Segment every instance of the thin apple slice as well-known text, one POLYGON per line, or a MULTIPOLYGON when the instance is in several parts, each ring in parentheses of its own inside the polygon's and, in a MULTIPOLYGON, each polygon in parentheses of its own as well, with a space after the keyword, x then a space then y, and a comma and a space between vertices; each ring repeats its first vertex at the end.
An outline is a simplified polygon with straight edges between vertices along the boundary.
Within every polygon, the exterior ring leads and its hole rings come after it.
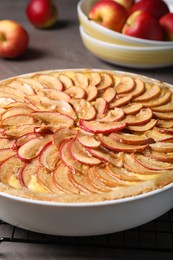
POLYGON ((117 94, 122 94, 130 92, 135 88, 135 83, 134 81, 131 77, 127 76, 121 76, 120 81, 115 87, 115 90, 117 94))
POLYGON ((100 73, 96 72, 91 72, 90 75, 89 81, 90 79, 90 85, 97 86, 101 81, 101 77, 100 73))
POLYGON ((39 111, 37 112, 33 112, 32 115, 33 117, 42 123, 53 125, 56 125, 57 128, 68 127, 69 127, 73 126, 74 122, 75 121, 71 118, 69 116, 58 113, 58 112, 39 111))
POLYGON ((154 142, 172 142, 173 140, 173 135, 165 133, 160 132, 160 131, 156 128, 153 129, 148 131, 146 134, 149 138, 153 138, 152 139, 156 141, 154 142))
POLYGON ((91 133, 85 131, 81 129, 77 132, 77 136, 76 136, 79 142, 84 146, 94 148, 100 146, 101 142, 98 140, 97 140, 95 135, 91 133))
POLYGON ((109 162, 110 163, 114 165, 114 166, 121 167, 123 166, 123 157, 122 153, 115 154, 103 147, 101 146, 97 148, 87 148, 89 152, 90 153, 94 156, 103 161, 109 162))
POLYGON ((10 137, 19 137, 24 134, 31 133, 29 132, 34 132, 34 128, 38 126, 39 125, 29 124, 26 124, 22 125, 17 125, 16 127, 12 127, 8 129, 4 129, 6 130, 4 132, 7 137, 9 136, 10 137))
POLYGON ((78 117, 78 118, 86 120, 92 120, 94 119, 96 115, 96 111, 93 105, 89 102, 84 99, 72 99, 69 101, 72 106, 73 106, 76 113, 78 117))
POLYGON ((108 107, 108 104, 106 100, 100 97, 101 98, 97 98, 94 103, 94 106, 96 110, 97 116, 97 118, 100 118, 105 115, 106 112, 108 107))
POLYGON ((11 98, 7 97, 0 97, 0 108, 4 108, 4 106, 6 106, 11 105, 11 104, 16 102, 16 100, 15 99, 10 97, 11 98))
POLYGON ((39 159, 40 163, 46 170, 50 172, 53 171, 60 157, 59 152, 55 146, 54 143, 53 145, 51 140, 50 142, 46 143, 42 149, 39 155, 39 159))
POLYGON ((157 120, 157 125, 158 127, 167 128, 172 128, 173 126, 173 120, 157 120))
POLYGON ((126 124, 132 126, 136 126, 140 125, 145 124, 151 120, 152 118, 152 114, 153 116, 152 110, 149 108, 142 108, 139 113, 138 113, 135 115, 127 115, 125 119, 126 124))
POLYGON ((76 136, 77 132, 76 130, 68 128, 69 127, 63 127, 65 128, 61 128, 55 131, 53 138, 53 142, 58 150, 59 150, 59 149, 61 145, 64 141, 73 137, 76 136))
POLYGON ((141 95, 145 92, 145 83, 141 80, 136 78, 135 80, 134 78, 135 84, 135 88, 130 92, 133 98, 135 98, 141 95))
POLYGON ((37 92, 38 94, 38 95, 47 97, 48 98, 51 100, 63 100, 67 102, 70 100, 70 95, 69 95, 66 93, 62 91, 56 89, 46 88, 47 89, 42 89, 37 92))
POLYGON ((99 138, 103 146, 113 151, 120 152, 125 152, 130 153, 136 151, 142 151, 148 147, 148 144, 144 145, 134 145, 126 144, 119 142, 115 141, 111 136, 107 136, 99 135, 99 138))
POLYGON ((0 181, 5 184, 10 186, 11 187, 19 189, 21 185, 17 177, 20 169, 24 164, 16 155, 15 155, 8 158, 4 161, 1 163, 0 172, 0 181))
POLYGON ((36 137, 36 134, 33 132, 29 132, 31 133, 27 133, 20 136, 15 139, 14 143, 13 148, 16 149, 25 143, 32 139, 36 137))
POLYGON ((39 166, 38 168, 37 175, 37 180, 41 187, 42 186, 48 193, 52 193, 53 192, 54 194, 58 193, 59 195, 60 191, 55 184, 52 178, 52 177, 51 173, 47 172, 45 168, 39 166))
POLYGON ((132 95, 131 94, 127 94, 124 96, 120 96, 116 95, 115 100, 114 100, 109 104, 110 108, 111 109, 116 107, 120 107, 125 105, 129 103, 132 98, 132 95))
POLYGON ((83 172, 83 166, 80 162, 75 160, 71 153, 70 147, 71 143, 71 140, 74 140, 72 139, 67 140, 69 139, 66 140, 61 144, 60 149, 60 157, 63 163, 71 169, 71 170, 76 171, 83 172))
POLYGON ((128 170, 132 172, 134 172, 138 174, 145 175, 151 175, 160 174, 161 172, 162 171, 150 170, 148 169, 143 166, 139 163, 138 162, 133 156, 132 154, 124 154, 124 167, 128 170))
POLYGON ((127 128, 128 129, 132 131, 139 132, 143 132, 147 131, 151 129, 157 124, 157 120, 155 119, 151 119, 149 122, 143 125, 139 125, 135 126, 128 125, 127 128))
POLYGON ((73 139, 71 142, 70 146, 70 150, 72 155, 75 159, 81 163, 89 165, 96 165, 102 163, 100 162, 102 161, 97 158, 92 156, 88 151, 77 139, 73 139))
POLYGON ((24 114, 17 114, 19 115, 15 115, 5 118, 6 119, 2 120, 1 125, 6 126, 20 125, 29 124, 34 124, 34 120, 33 116, 24 114))
POLYGON ((99 122, 113 122, 123 120, 125 116, 123 109, 119 108, 114 108, 113 110, 109 110, 107 114, 106 115, 99 118, 99 122))
POLYGON ((113 87, 109 87, 111 88, 107 88, 102 94, 101 97, 107 101, 108 103, 112 101, 115 97, 116 96, 116 92, 114 88, 113 87))
POLYGON ((167 103, 163 105, 154 107, 151 109, 155 112, 169 112, 173 111, 173 103, 171 102, 172 103, 167 103))
POLYGON ((68 175, 69 167, 61 163, 55 169, 52 176, 54 182, 58 189, 64 192, 65 193, 79 194, 79 190, 73 186, 69 180, 68 175))
POLYGON ((31 113, 32 111, 33 113, 33 109, 32 109, 28 107, 19 107, 8 109, 5 113, 4 112, 1 118, 3 120, 8 117, 17 115, 21 115, 22 113, 22 115, 26 114, 27 115, 31 113))
POLYGON ((173 111, 168 112, 164 113, 166 112, 153 112, 154 116, 159 119, 165 120, 169 120, 173 119, 173 111))
POLYGON ((111 133, 110 136, 111 137, 118 142, 126 144, 138 145, 149 144, 154 142, 154 138, 149 136, 149 138, 147 135, 143 134, 144 135, 132 134, 120 132, 114 132, 116 133, 111 133))
POLYGON ((80 72, 76 72, 75 75, 75 85, 80 87, 84 89, 86 89, 89 85, 89 79, 87 75, 87 74, 82 73, 80 72))
POLYGON ((16 96, 22 99, 21 100, 25 99, 24 98, 24 94, 21 90, 17 89, 15 89, 7 85, 5 86, 3 86, 3 92, 8 94, 12 94, 10 95, 15 97, 16 96))
POLYGON ((173 143, 165 142, 157 142, 159 143, 154 143, 149 145, 152 150, 159 152, 172 153, 173 151, 173 143))
POLYGON ((43 84, 42 84, 37 80, 33 78, 22 77, 17 79, 24 84, 22 85, 26 87, 24 88, 30 89, 28 90, 33 90, 33 93, 37 93, 37 91, 45 87, 44 86, 43 84))
POLYGON ((121 129, 125 128, 126 124, 126 123, 122 121, 114 122, 104 123, 106 122, 92 121, 88 121, 80 119, 78 122, 80 127, 86 131, 93 133, 103 133, 108 134, 112 132, 121 130, 121 129))
POLYGON ((138 103, 131 103, 125 106, 121 107, 126 115, 129 115, 138 113, 142 108, 143 107, 142 104, 138 103))
POLYGON ((98 94, 98 90, 97 87, 96 87, 93 85, 89 85, 85 90, 87 97, 86 96, 87 101, 91 101, 95 100, 98 94))
POLYGON ((158 97, 161 91, 161 89, 159 85, 153 84, 154 85, 149 85, 148 89, 147 86, 145 92, 141 95, 135 98, 134 97, 135 102, 140 102, 152 100, 157 97, 158 97))
POLYGON ((8 84, 8 85, 13 88, 21 91, 23 94, 28 95, 33 95, 35 93, 33 89, 30 85, 26 84, 23 82, 22 82, 21 78, 19 78, 21 79, 17 78, 13 80, 8 84))
POLYGON ((1 137, 0 140, 0 148, 2 149, 3 148, 4 149, 9 148, 13 148, 14 146, 14 140, 7 137, 3 137, 5 138, 1 137))
POLYGON ((46 74, 45 75, 43 74, 39 74, 35 76, 38 82, 40 82, 44 87, 53 89, 60 90, 60 91, 63 90, 63 85, 59 79, 50 75, 46 74))
POLYGON ((152 150, 150 152, 145 154, 145 156, 151 157, 151 158, 161 162, 164 162, 173 163, 173 152, 171 153, 165 152, 167 153, 163 152, 161 152, 157 151, 159 152, 152 150))
POLYGON ((76 86, 71 86, 73 87, 68 87, 70 88, 66 89, 65 93, 67 94, 72 98, 85 98, 86 94, 87 95, 85 90, 81 88, 76 86))
POLYGON ((74 86, 72 79, 68 76, 64 74, 60 74, 58 77, 58 78, 61 82, 66 90, 67 89, 70 87, 74 86))
POLYGON ((138 182, 142 180, 138 177, 140 176, 135 175, 135 173, 127 170, 128 169, 122 168, 116 167, 116 166, 112 164, 109 164, 105 167, 107 167, 107 170, 109 173, 110 174, 118 179, 123 180, 121 181, 134 182, 138 182))
POLYGON ((113 84, 113 79, 111 75, 107 73, 102 72, 100 73, 101 79, 101 80, 97 85, 98 90, 102 90, 101 91, 106 89, 112 86, 113 84))
POLYGON ((4 93, 3 90, 0 90, 0 94, 1 102, 4 98, 4 102, 7 100, 11 99, 12 100, 19 101, 23 101, 24 99, 25 98, 21 98, 21 97, 14 94, 13 95, 10 93, 4 93))
POLYGON ((50 141, 51 137, 51 135, 46 135, 48 136, 44 136, 44 138, 40 137, 36 137, 31 139, 25 143, 21 146, 19 148, 17 152, 17 154, 21 160, 26 161, 30 161, 32 159, 36 158, 40 153, 45 144, 50 141))
POLYGON ((171 92, 168 92, 168 90, 165 94, 164 91, 161 95, 160 93, 160 96, 155 98, 154 100, 150 100, 145 102, 141 102, 141 103, 144 107, 148 107, 153 109, 155 107, 163 105, 170 101, 172 96, 171 92))
POLYGON ((160 162, 156 160, 150 158, 140 154, 133 154, 133 158, 140 164, 147 169, 151 170, 160 171, 165 170, 169 170, 173 169, 173 164, 165 162, 160 162))
POLYGON ((17 152, 10 148, 1 148, 0 151, 0 163, 2 163, 2 162, 10 157, 15 155, 16 153, 17 152))
POLYGON ((173 128, 164 128, 162 129, 158 128, 157 130, 162 133, 169 134, 169 135, 173 135, 173 128))

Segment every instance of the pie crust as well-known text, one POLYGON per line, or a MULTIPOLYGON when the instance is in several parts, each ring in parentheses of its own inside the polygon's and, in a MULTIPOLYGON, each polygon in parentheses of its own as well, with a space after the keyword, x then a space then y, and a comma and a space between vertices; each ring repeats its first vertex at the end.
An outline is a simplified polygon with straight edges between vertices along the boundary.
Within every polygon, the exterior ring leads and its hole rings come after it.
POLYGON ((171 86, 165 83, 139 75, 121 72, 100 70, 85 69, 81 70, 42 71, 0 81, 0 191, 6 193, 26 198, 58 202, 93 202, 126 198, 145 193, 161 188, 173 182, 173 95, 171 86))

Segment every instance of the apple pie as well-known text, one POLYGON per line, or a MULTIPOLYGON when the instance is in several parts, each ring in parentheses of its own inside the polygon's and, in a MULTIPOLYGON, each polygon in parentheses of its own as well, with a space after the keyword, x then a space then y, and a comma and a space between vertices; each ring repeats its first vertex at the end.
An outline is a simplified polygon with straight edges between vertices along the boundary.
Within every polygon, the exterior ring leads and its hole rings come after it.
POLYGON ((0 191, 9 194, 31 199, 60 202, 94 202, 131 197, 161 188, 173 182, 173 95, 171 87, 167 84, 139 75, 110 71, 86 69, 76 70, 44 71, 11 78, 0 82, 0 191))

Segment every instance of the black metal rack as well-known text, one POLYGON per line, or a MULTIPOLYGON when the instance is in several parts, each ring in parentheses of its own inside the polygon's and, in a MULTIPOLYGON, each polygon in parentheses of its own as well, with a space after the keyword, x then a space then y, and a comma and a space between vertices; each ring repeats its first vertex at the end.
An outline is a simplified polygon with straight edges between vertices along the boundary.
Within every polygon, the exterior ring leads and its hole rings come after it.
POLYGON ((73 237, 55 236, 37 233, 18 228, 10 225, 0 220, 0 244, 6 242, 17 243, 31 243, 52 244, 78 246, 84 246, 108 248, 126 249, 139 250, 159 251, 166 252, 173 252, 173 210, 170 211, 158 218, 148 223, 143 225, 126 231, 105 235, 85 237, 73 237))

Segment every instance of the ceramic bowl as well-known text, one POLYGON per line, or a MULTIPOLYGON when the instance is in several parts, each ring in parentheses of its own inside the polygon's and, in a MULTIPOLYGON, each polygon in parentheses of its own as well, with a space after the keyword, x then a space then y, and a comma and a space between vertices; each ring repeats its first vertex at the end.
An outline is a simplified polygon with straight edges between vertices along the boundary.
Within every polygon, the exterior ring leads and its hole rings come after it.
POLYGON ((81 25, 80 28, 80 34, 83 42, 86 48, 92 53, 99 58, 103 60, 111 63, 117 65, 134 68, 158 68, 167 66, 173 64, 173 44, 168 46, 160 46, 142 47, 128 46, 110 43, 99 40, 92 36, 87 33, 81 25))
MULTIPOLYGON (((93 5, 97 0, 80 0, 77 6, 77 10, 80 24, 81 24, 86 32, 97 39, 107 42, 116 44, 132 46, 141 46, 145 47, 160 46, 172 46, 173 44, 171 41, 158 41, 146 40, 138 38, 127 36, 122 34, 106 28, 93 21, 88 19, 88 15, 89 11, 93 5)), ((164 1, 167 2, 169 6, 171 11, 173 11, 173 0, 168 0, 164 1)))

